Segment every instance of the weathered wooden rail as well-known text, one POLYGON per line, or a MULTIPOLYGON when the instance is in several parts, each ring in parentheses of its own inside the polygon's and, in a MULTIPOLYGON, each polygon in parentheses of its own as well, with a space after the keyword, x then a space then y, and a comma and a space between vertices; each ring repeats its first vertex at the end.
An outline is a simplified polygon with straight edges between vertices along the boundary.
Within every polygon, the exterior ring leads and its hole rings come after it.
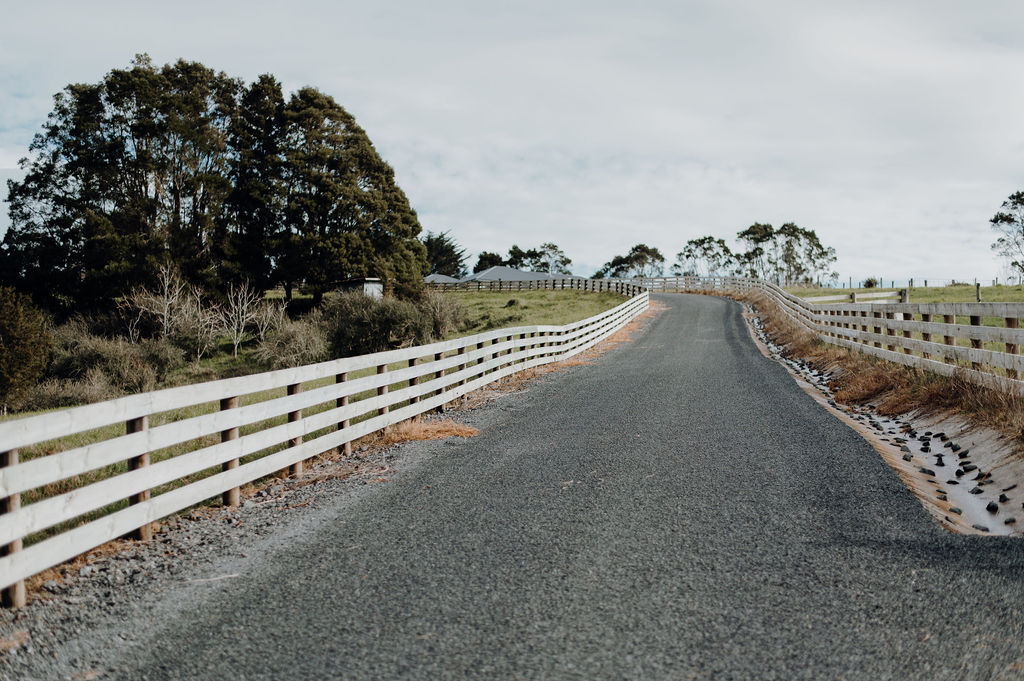
POLYGON ((659 277, 633 280, 653 291, 681 291, 706 292, 759 291, 777 304, 786 314, 826 342, 902 364, 948 376, 956 375, 979 385, 1017 395, 1024 395, 1024 359, 1020 354, 1024 333, 1019 324, 1024 312, 1023 303, 881 303, 871 302, 815 304, 790 294, 773 284, 754 279, 735 277, 659 277))
POLYGON ((304 461, 386 427, 413 418, 510 374, 571 357, 599 343, 647 309, 648 293, 631 282, 614 289, 630 299, 605 313, 566 326, 531 326, 503 329, 443 342, 129 396, 105 402, 0 422, 0 586, 5 604, 17 606, 25 602, 24 579, 129 533, 145 539, 155 521, 221 494, 225 504, 238 504, 240 486, 280 471, 300 472, 304 461), (60 439, 92 433, 86 444, 61 449, 60 439), (31 491, 42 497, 22 506, 23 495, 31 491), (62 485, 54 494, 38 494, 40 490, 62 485), (19 450, 29 455, 19 461, 19 450))
POLYGON ((575 290, 597 292, 612 292, 624 295, 634 295, 642 287, 632 280, 586 279, 575 277, 523 281, 519 280, 505 281, 501 280, 487 281, 467 281, 451 283, 429 283, 427 287, 442 291, 511 291, 534 290, 575 290))

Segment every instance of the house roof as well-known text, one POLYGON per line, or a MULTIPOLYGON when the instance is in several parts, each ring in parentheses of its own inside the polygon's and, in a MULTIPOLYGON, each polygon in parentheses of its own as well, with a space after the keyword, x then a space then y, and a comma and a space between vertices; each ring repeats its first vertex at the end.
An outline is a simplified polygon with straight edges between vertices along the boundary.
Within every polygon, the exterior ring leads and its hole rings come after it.
POLYGON ((459 281, 457 278, 442 274, 437 273, 433 273, 426 276, 424 280, 428 283, 456 283, 459 281))

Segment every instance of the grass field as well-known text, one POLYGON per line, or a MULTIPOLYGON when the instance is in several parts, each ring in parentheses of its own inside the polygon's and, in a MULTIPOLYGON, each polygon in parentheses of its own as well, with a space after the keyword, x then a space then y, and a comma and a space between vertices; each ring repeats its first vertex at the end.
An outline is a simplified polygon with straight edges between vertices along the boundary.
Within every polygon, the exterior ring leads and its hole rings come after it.
POLYGON ((510 292, 470 291, 448 293, 458 300, 467 312, 469 323, 450 337, 455 337, 474 334, 489 330, 515 326, 546 325, 562 325, 588 318, 619 305, 625 300, 622 296, 609 292, 598 293, 569 290, 535 290, 510 292))
MULTIPOLYGON (((933 303, 975 302, 975 286, 969 284, 943 287, 915 287, 910 289, 909 294, 910 302, 933 303)), ((1024 286, 1014 285, 1000 285, 981 287, 981 302, 1024 302, 1024 286)), ((850 289, 791 287, 785 287, 786 291, 801 298, 838 295, 847 295, 853 291, 859 293, 873 293, 900 290, 890 288, 850 289)))

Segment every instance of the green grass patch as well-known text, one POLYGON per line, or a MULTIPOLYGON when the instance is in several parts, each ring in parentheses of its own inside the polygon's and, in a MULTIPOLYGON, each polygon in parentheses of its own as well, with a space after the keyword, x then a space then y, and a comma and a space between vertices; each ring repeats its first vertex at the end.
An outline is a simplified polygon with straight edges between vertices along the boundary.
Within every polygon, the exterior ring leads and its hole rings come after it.
POLYGON ((549 325, 562 325, 582 320, 613 308, 626 300, 620 295, 608 292, 595 293, 570 290, 531 290, 527 291, 459 291, 450 293, 464 308, 470 321, 451 337, 464 336, 491 330, 516 326, 549 325))
MULTIPOLYGON (((911 303, 957 303, 976 302, 975 287, 970 284, 939 287, 914 287, 909 290, 909 298, 911 303)), ((873 288, 845 289, 810 287, 787 287, 783 289, 797 297, 808 298, 823 296, 848 295, 852 292, 863 293, 897 292, 901 289, 885 288, 873 288)), ((981 302, 1024 302, 1024 286, 1014 285, 999 285, 995 286, 982 286, 981 291, 981 302)))

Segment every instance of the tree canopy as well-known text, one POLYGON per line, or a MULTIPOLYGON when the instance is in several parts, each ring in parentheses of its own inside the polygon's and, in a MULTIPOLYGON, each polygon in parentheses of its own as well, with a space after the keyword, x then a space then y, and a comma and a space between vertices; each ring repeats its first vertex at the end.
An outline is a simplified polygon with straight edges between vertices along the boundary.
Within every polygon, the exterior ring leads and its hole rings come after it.
POLYGON ((569 267, 572 261, 556 244, 548 242, 542 244, 538 247, 525 250, 515 244, 508 250, 508 257, 503 259, 500 254, 488 252, 482 252, 474 269, 474 273, 482 271, 490 267, 503 265, 527 271, 557 274, 571 274, 569 267))
POLYGON ((142 54, 126 69, 113 69, 97 84, 70 84, 55 97, 54 108, 20 166, 27 173, 21 182, 9 182, 11 226, 0 248, 0 281, 31 295, 40 304, 55 310, 103 306, 133 287, 153 284, 159 264, 175 263, 189 283, 225 293, 231 284, 246 281, 261 291, 273 285, 304 286, 317 297, 351 276, 379 276, 388 288, 404 294, 415 292, 428 268, 418 220, 388 166, 350 114, 330 97, 313 88, 303 88, 286 100, 275 77, 265 74, 249 85, 195 62, 183 61, 158 67, 142 54))
POLYGON ((458 278, 466 277, 466 270, 464 264, 466 258, 465 249, 460 247, 451 236, 449 232, 443 232, 436 234, 429 232, 422 239, 426 250, 426 255, 431 274, 440 274, 458 278))
POLYGON ((1019 191, 1012 194, 1002 203, 1001 208, 990 220, 990 224, 993 230, 999 235, 991 247, 999 255, 1004 258, 1019 275, 1024 273, 1024 192, 1019 191))
POLYGON ((616 256, 595 273, 594 278, 648 277, 659 276, 664 272, 664 258, 658 249, 644 244, 637 244, 625 255, 616 256))
POLYGON ((766 223, 755 223, 737 234, 737 241, 748 250, 734 253, 723 239, 707 236, 689 240, 679 253, 672 271, 678 275, 714 275, 731 274, 760 278, 785 284, 808 283, 838 277, 831 269, 836 260, 835 250, 822 244, 814 230, 801 228, 794 223, 787 223, 778 228, 766 223))

